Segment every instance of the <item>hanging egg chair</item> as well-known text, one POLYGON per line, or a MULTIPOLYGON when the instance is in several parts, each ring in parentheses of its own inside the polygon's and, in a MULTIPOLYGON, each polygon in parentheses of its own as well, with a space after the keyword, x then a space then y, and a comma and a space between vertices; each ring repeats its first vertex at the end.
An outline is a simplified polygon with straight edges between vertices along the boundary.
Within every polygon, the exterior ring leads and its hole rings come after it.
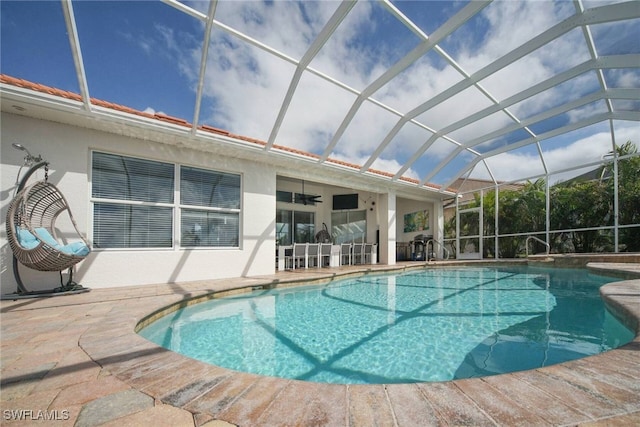
POLYGON ((68 269, 85 258, 90 251, 87 242, 80 233, 65 198, 56 186, 45 181, 38 181, 19 192, 10 204, 7 214, 6 223, 7 238, 14 255, 20 263, 30 268, 40 271, 60 271, 68 269), (58 217, 65 212, 68 216, 80 241, 67 244, 60 242, 56 235, 55 224, 58 217))
MULTIPOLYGON (((31 165, 35 159, 40 162, 32 166, 17 186, 17 193, 9 205, 6 217, 6 226, 7 240, 13 253, 13 270, 18 289, 18 293, 3 295, 1 299, 11 299, 36 296, 51 296, 90 291, 73 281, 73 266, 86 258, 90 251, 88 243, 79 231, 66 199, 56 186, 48 182, 48 163, 28 154, 24 164, 31 165), (47 272, 60 272, 60 287, 44 291, 29 291, 22 282, 19 270, 19 264, 35 270, 47 272), (77 239, 70 243, 61 240, 56 233, 56 220, 62 215, 66 215, 73 226, 77 239), (26 186, 27 179, 40 167, 45 167, 45 179, 26 186), (68 269, 68 280, 64 285, 61 273, 68 269)), ((27 151, 19 144, 14 144, 15 147, 27 151)))

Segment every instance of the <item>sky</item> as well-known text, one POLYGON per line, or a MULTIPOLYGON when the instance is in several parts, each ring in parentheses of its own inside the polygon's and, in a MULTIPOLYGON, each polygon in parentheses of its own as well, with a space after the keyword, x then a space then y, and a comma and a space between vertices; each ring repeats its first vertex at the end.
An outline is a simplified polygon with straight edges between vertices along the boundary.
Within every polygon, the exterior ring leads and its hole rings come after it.
MULTIPOLYGON (((465 126, 457 124, 467 116, 517 95, 524 90, 590 60, 583 30, 573 30, 479 82, 483 92, 472 86, 419 114, 395 132, 400 117, 463 80, 463 72, 472 75, 544 31, 576 13, 574 1, 494 1, 411 65, 372 94, 372 99, 363 102, 331 151, 331 157, 363 166, 377 149, 379 153, 371 167, 395 174, 419 149, 425 152, 413 162, 403 175, 443 185, 470 165, 475 156, 466 150, 458 151, 458 144, 471 144, 476 153, 489 154, 509 143, 516 143, 532 136, 522 129, 493 138, 482 137, 520 121, 532 120, 529 129, 538 136, 608 110, 603 100, 580 105, 561 115, 537 120, 546 111, 602 90, 597 72, 586 72, 535 96, 517 102, 478 121, 465 126), (432 138, 433 132, 447 129, 448 138, 432 138), (437 168, 442 160, 451 157, 447 167, 437 168)), ((430 36, 469 3, 465 1, 393 1, 397 14, 380 2, 357 1, 301 77, 279 128, 273 129, 297 65, 340 4, 335 1, 218 1, 208 52, 202 105, 198 122, 266 141, 275 133, 275 143, 322 155, 361 92, 421 43, 421 35, 430 36), (246 41, 247 37, 267 47, 266 51, 246 41), (415 24, 413 30, 401 22, 403 16, 415 24)), ((159 112, 193 121, 205 26, 203 22, 160 1, 75 1, 73 5, 90 96, 149 112, 159 112)), ((1 73, 80 93, 60 1, 0 1, 0 69, 1 73)), ((600 122, 562 135, 544 139, 539 143, 548 169, 553 172, 598 160, 612 149, 610 122, 600 122)), ((472 177, 487 179, 490 172, 497 180, 510 181, 543 173, 538 147, 535 143, 491 158, 473 169, 472 177)), ((640 18, 589 26, 599 55, 640 54, 640 18)), ((603 77, 609 88, 640 88, 640 68, 604 70, 603 77)), ((640 142, 639 122, 615 121, 616 143, 640 142)), ((614 109, 640 111, 640 100, 614 100, 614 109)), ((186 5, 206 15, 209 3, 184 1, 186 5)), ((610 3, 583 1, 585 9, 610 3)))

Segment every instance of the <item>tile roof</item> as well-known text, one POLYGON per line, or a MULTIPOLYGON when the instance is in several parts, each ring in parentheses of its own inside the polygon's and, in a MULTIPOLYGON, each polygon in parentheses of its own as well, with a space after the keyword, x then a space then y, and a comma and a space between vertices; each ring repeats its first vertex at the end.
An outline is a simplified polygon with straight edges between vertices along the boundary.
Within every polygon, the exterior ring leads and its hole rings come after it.
MULTIPOLYGON (((151 114, 118 104, 94 98, 90 98, 91 105, 105 108, 124 113, 156 120, 191 129, 194 126, 186 120, 160 113, 151 114)), ((76 93, 71 92, 3 74, 0 74, 0 83, 31 90, 79 102, 83 102, 81 95, 76 93)), ((263 147, 267 147, 267 142, 254 138, 232 133, 226 130, 207 125, 199 125, 197 129, 204 132, 221 135, 234 139, 255 144, 263 147)), ((285 146, 275 144, 271 147, 277 150, 286 152, 313 159, 319 160, 320 156, 312 153, 285 146)), ((326 162, 345 167, 359 171, 362 166, 333 158, 327 158, 326 162)), ((371 168, 366 172, 376 175, 389 178, 393 178, 394 174, 371 168)), ((405 182, 418 185, 420 180, 407 177, 400 177, 399 180, 405 182)), ((442 187, 427 182, 424 186, 433 189, 439 189, 442 187)))

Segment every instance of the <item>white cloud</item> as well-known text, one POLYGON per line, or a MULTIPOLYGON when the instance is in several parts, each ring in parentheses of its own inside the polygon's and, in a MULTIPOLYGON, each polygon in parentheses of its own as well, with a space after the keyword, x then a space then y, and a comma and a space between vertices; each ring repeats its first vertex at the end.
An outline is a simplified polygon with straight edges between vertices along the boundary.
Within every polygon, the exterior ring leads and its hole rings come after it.
POLYGON ((299 84, 297 92, 292 100, 278 136, 280 144, 292 146, 303 150, 322 153, 329 142, 340 123, 355 100, 354 95, 311 74, 305 72, 299 84))
POLYGON ((609 72, 606 74, 612 78, 612 87, 621 88, 636 88, 640 87, 640 73, 636 70, 626 70, 615 69, 607 71, 609 72))
POLYGON ((600 101, 598 102, 589 104, 579 108, 572 110, 567 113, 571 124, 579 121, 593 116, 597 114, 607 112, 607 108, 604 101, 600 101))
MULTIPOLYGON (((390 171, 393 173, 399 170, 402 165, 398 161, 394 159, 389 159, 379 158, 372 164, 371 168, 383 171, 390 171)), ((405 177, 419 180, 421 178, 417 172, 410 168, 402 175, 405 177)))
MULTIPOLYGON (((295 69, 294 65, 262 51, 218 29, 214 29, 210 46, 201 121, 241 134, 266 140, 270 134, 295 69)), ((475 72, 575 12, 571 2, 550 2, 496 1, 486 8, 477 19, 485 33, 479 34, 475 26, 463 27, 446 45, 451 56, 469 73, 475 72)), ((237 2, 219 2, 216 18, 297 60, 301 57, 338 6, 337 2, 237 2)), ((302 78, 280 129, 276 143, 322 154, 355 99, 354 95, 306 72, 302 78)), ((363 45, 360 34, 375 34, 376 16, 372 3, 359 2, 311 64, 314 68, 356 89, 363 89, 379 74, 391 65, 380 40, 372 40, 371 46, 363 45)), ((575 30, 480 82, 498 101, 588 59, 582 31, 575 30)), ((431 51, 375 94, 375 98, 404 114, 461 80, 461 74, 431 51)), ((355 164, 364 163, 398 121, 398 117, 365 101, 334 150, 334 156, 355 164)), ((490 105, 492 101, 472 88, 417 117, 436 130, 490 105)), ((406 158, 429 138, 424 130, 417 132, 403 129, 373 166, 393 173, 402 166, 394 156, 406 158)), ((587 78, 582 77, 513 107, 514 114, 527 117, 574 95, 587 78)), ((194 84, 198 79, 200 48, 180 49, 174 42, 180 36, 158 27, 166 46, 176 54, 178 65, 194 84)), ((454 132, 453 137, 462 143, 513 123, 511 119, 502 112, 454 132)), ((600 134, 548 152, 549 165, 588 155, 590 144, 600 144, 600 134)), ((527 174, 527 159, 516 153, 507 153, 494 160, 498 169, 513 172, 513 176, 527 174)), ((637 87, 638 74, 617 74, 619 85, 637 87)), ((592 113, 589 106, 571 113, 573 121, 592 113)), ((429 150, 429 154, 438 157, 449 153, 429 150)), ((426 175, 429 171, 411 171, 411 176, 426 175)))
POLYGON ((297 2, 277 1, 271 3, 250 1, 226 1, 217 3, 216 18, 235 29, 239 30, 256 39, 296 59, 300 59, 308 47, 318 34, 337 6, 335 2, 297 2))
POLYGON ((153 108, 149 106, 143 110, 143 112, 148 114, 155 115, 156 113, 164 115, 167 114, 162 111, 157 111, 153 108))
MULTIPOLYGON (((376 170, 393 173, 399 170, 402 165, 396 159, 387 159, 380 157, 371 165, 371 168, 376 170)), ((365 163, 368 158, 366 157, 349 157, 338 154, 333 157, 337 160, 344 161, 352 164, 361 165, 365 163)), ((408 169, 402 176, 415 179, 420 179, 419 175, 414 169, 408 169)))
MULTIPOLYGON (((266 140, 270 134, 295 69, 294 65, 264 52, 220 31, 214 31, 209 53, 205 86, 205 95, 214 101, 215 110, 203 111, 203 120, 238 133, 266 140)), ((337 6, 336 2, 304 2, 299 4, 288 2, 274 2, 268 5, 256 2, 220 2, 219 19, 232 26, 296 59, 301 57, 337 6)), ((343 99, 340 103, 344 104, 344 96, 337 95, 334 89, 327 90, 327 83, 317 78, 306 78, 299 85, 293 101, 287 112, 281 135, 286 136, 275 141, 280 144, 311 151, 321 150, 328 143, 327 136, 333 134, 344 112, 336 114, 349 106, 336 108, 332 99, 325 96, 326 92, 343 99), (304 104, 312 103, 316 114, 311 114, 304 104)), ((349 61, 340 62, 341 56, 349 57, 349 53, 335 40, 330 49, 323 49, 317 59, 331 75, 340 80, 345 80, 349 61), (327 59, 331 54, 337 57, 327 59)), ((191 59, 192 67, 197 67, 200 58, 195 51, 191 59)))
MULTIPOLYGON (((611 136, 609 132, 598 132, 579 139, 566 145, 548 149, 543 145, 545 161, 549 170, 552 174, 551 179, 555 182, 570 178, 584 172, 584 170, 576 170, 565 173, 553 173, 585 164, 601 161, 603 156, 612 150, 611 136)), ((511 181, 544 173, 538 156, 530 151, 525 153, 509 152, 489 158, 487 162, 499 181, 511 181)), ((618 123, 616 130, 616 139, 619 146, 629 140, 635 141, 637 146, 640 139, 640 127, 636 124, 630 124, 618 123)), ((474 177, 482 179, 491 179, 485 168, 480 165, 474 169, 474 177)), ((593 166, 589 169, 594 169, 598 166, 593 166)))
POLYGON ((294 70, 293 66, 271 55, 259 51, 255 48, 224 35, 213 40, 207 64, 207 74, 204 90, 205 96, 214 98, 216 107, 214 111, 202 110, 202 121, 229 129, 233 132, 267 140, 294 70))

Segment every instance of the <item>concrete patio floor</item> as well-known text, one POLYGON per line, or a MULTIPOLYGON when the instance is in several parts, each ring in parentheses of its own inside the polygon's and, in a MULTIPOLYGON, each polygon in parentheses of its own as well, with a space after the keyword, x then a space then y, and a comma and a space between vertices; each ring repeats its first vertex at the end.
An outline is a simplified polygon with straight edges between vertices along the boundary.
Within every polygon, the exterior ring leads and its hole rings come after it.
MULTIPOLYGON (((3 300, 0 307, 1 345, 0 401, 3 425, 118 426, 237 426, 322 425, 332 426, 521 425, 533 426, 554 425, 623 426, 640 425, 640 337, 621 348, 588 358, 539 369, 483 378, 434 383, 378 385, 344 385, 311 383, 241 373, 206 364, 163 349, 138 336, 134 330, 140 320, 163 307, 216 292, 294 283, 304 280, 330 280, 341 275, 390 269, 384 265, 363 268, 315 269, 280 273, 270 276, 92 290, 88 293, 50 298, 3 300)), ((638 333, 640 314, 640 280, 634 279, 606 285, 602 293, 610 308, 638 333)), ((589 266, 600 271, 610 269, 635 271, 640 278, 640 265, 596 264, 589 266)))

